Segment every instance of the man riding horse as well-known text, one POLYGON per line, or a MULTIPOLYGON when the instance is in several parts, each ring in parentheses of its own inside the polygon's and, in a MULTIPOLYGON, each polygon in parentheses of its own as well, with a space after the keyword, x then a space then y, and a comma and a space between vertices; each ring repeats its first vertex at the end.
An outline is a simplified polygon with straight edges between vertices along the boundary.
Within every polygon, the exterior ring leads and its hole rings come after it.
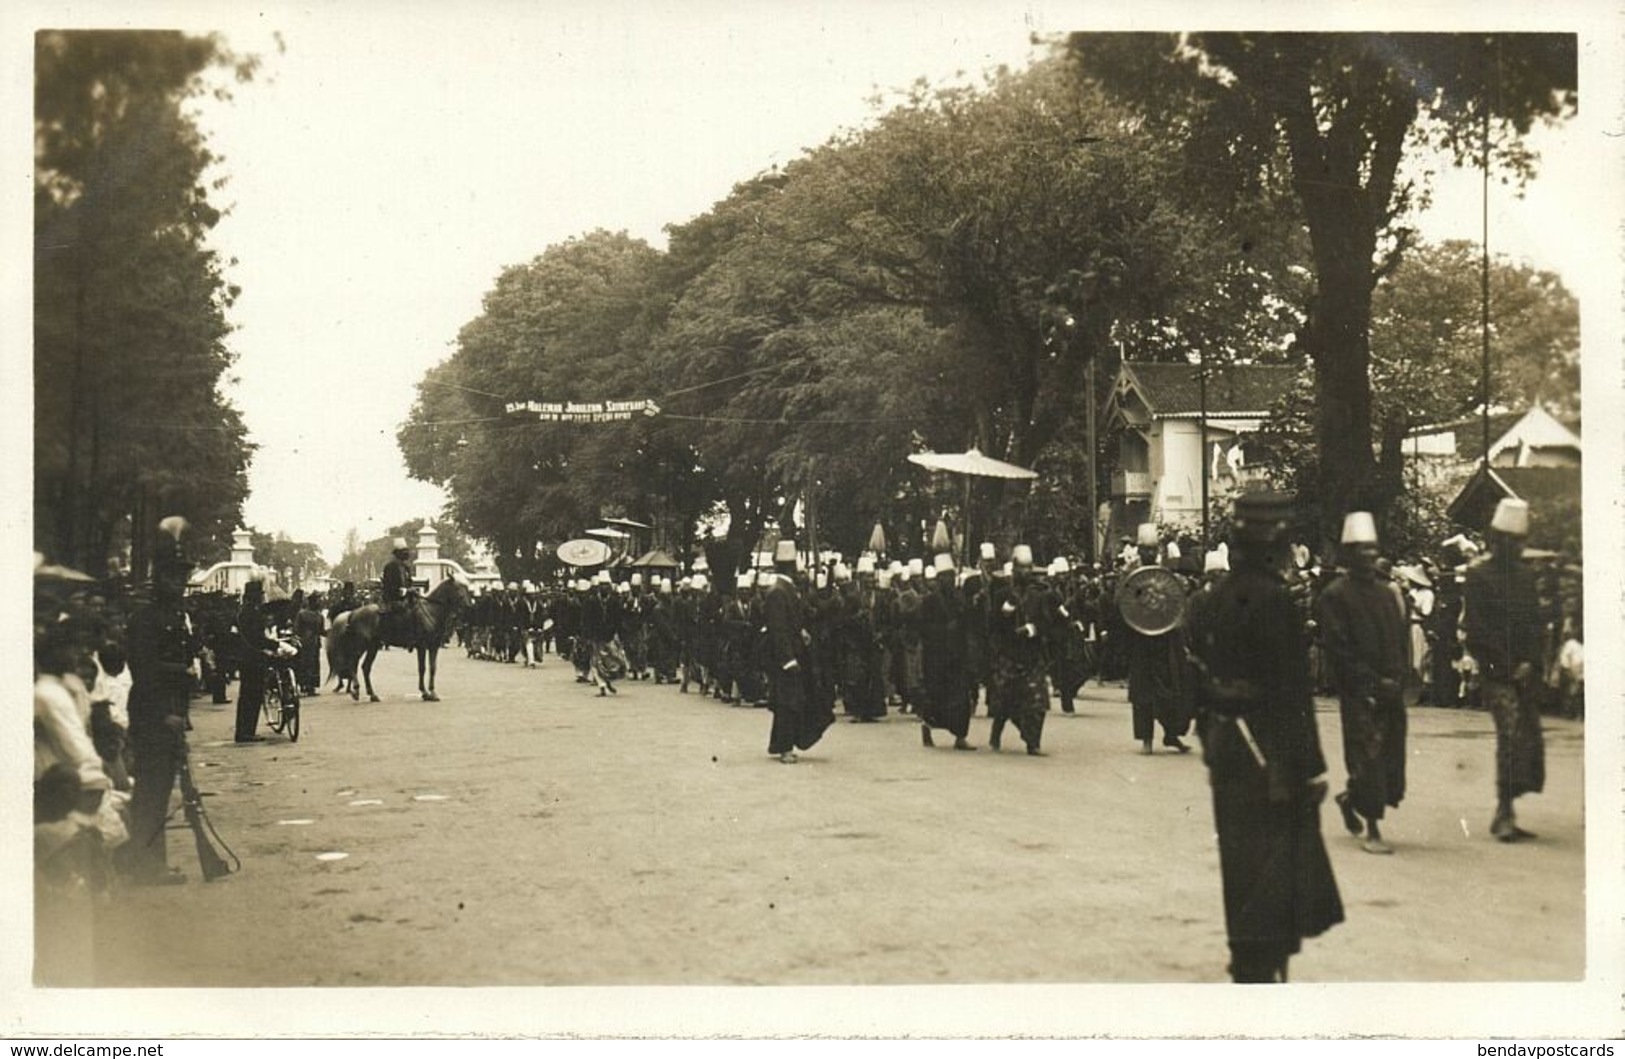
POLYGON ((409 619, 416 596, 409 548, 404 537, 395 537, 392 543, 392 557, 383 570, 381 580, 381 602, 380 631, 383 642, 398 646, 413 646, 409 619))

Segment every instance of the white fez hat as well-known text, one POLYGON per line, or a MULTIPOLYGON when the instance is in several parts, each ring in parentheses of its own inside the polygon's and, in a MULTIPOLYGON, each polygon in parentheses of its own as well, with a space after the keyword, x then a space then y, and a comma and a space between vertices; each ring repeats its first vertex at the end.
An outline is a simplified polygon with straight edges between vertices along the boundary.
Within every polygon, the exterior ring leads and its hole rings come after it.
POLYGON ((1218 550, 1206 552, 1204 563, 1204 573, 1225 572, 1229 571, 1229 566, 1226 553, 1218 550))
POLYGON ((837 582, 849 582, 852 578, 852 570, 843 563, 837 562, 833 569, 834 579, 837 582))
POLYGON ((696 573, 692 576, 690 584, 692 588, 699 590, 706 590, 709 586, 708 579, 704 573, 696 573))
POLYGON ((628 594, 630 591, 630 586, 624 582, 616 584, 616 591, 620 594, 628 594))
POLYGON ((1070 572, 1070 565, 1068 559, 1062 555, 1054 559, 1050 565, 1051 573, 1058 574, 1062 574, 1070 572))
POLYGON ((395 537, 392 541, 392 550, 407 550, 409 547, 404 537, 395 537))
POLYGON ((992 561, 996 559, 996 549, 993 543, 989 542, 982 542, 979 547, 979 555, 981 560, 986 561, 992 561))
POLYGON ((1141 546, 1154 546, 1158 544, 1158 535, 1157 526, 1153 523, 1143 523, 1137 527, 1137 544, 1141 546))
POLYGON ((954 570, 954 565, 951 554, 943 553, 939 553, 934 557, 933 564, 933 568, 939 572, 948 572, 954 570))
POLYGON ((641 586, 643 583, 642 573, 633 573, 630 578, 630 581, 633 586, 641 586))
POLYGON ((923 576, 925 580, 933 580, 936 578, 938 573, 937 569, 934 565, 924 569, 923 576))
POLYGON ((828 584, 827 575, 821 570, 814 575, 814 582, 815 588, 820 589, 826 588, 828 584))
POLYGON ((1169 559, 1179 559, 1183 556, 1181 550, 1176 542, 1169 542, 1166 551, 1166 557, 1169 559))
POLYGON ((755 574, 751 571, 737 575, 736 582, 736 588, 743 589, 753 587, 755 580, 755 574))
POLYGON ((1527 536, 1529 529, 1529 505, 1524 499, 1506 498, 1499 501, 1490 526, 1491 530, 1514 536, 1527 536))
POLYGON ((907 569, 910 574, 919 575, 923 573, 924 569, 924 563, 922 558, 911 558, 908 562, 907 569))
POLYGON ((1377 543, 1378 539, 1373 514, 1365 511, 1355 511, 1347 514, 1344 521, 1341 539, 1341 544, 1377 543))
POLYGON ((1032 550, 1030 546, 1023 544, 1017 544, 1012 553, 1012 564, 1020 566, 1031 566, 1034 561, 1032 550))
POLYGON ((797 550, 795 541, 791 539, 782 539, 776 544, 774 559, 775 563, 788 563, 797 561, 797 550))
POLYGON ((876 566, 874 558, 868 555, 862 555, 858 560, 856 572, 860 574, 872 574, 876 571, 876 566))
POLYGON ((607 584, 611 583, 611 577, 608 571, 599 571, 596 575, 593 580, 595 584, 607 584))

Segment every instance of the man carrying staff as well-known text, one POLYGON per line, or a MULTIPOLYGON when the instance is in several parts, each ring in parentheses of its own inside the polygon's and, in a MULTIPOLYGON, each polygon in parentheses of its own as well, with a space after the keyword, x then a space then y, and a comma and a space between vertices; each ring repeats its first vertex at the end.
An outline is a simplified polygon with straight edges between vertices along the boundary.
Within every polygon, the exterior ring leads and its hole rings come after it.
POLYGON ((776 547, 773 574, 763 596, 767 660, 771 686, 769 703, 773 716, 768 753, 787 765, 797 763, 796 749, 806 750, 816 744, 834 720, 833 709, 813 695, 814 679, 809 671, 811 655, 805 608, 800 591, 793 580, 796 569, 796 546, 793 540, 781 540, 776 547))
POLYGON ((1219 850, 1231 976, 1236 983, 1285 982, 1289 958, 1300 950, 1302 938, 1317 936, 1343 920, 1343 907, 1320 832, 1319 806, 1326 793, 1325 770, 1310 688, 1305 621, 1281 579, 1291 498, 1270 492, 1240 495, 1235 502, 1228 575, 1189 617, 1188 640, 1197 674, 1204 762, 1209 766, 1219 850))
POLYGON ((1541 792, 1544 784, 1544 746, 1534 680, 1539 678, 1542 623, 1535 577, 1521 559, 1528 531, 1529 509, 1526 501, 1508 498, 1498 504, 1487 535, 1488 554, 1467 567, 1463 588, 1464 610, 1462 621, 1467 649, 1479 666, 1483 704, 1492 714, 1496 730, 1497 806, 1489 832, 1503 843, 1536 837, 1516 824, 1512 801, 1523 794, 1541 792))
POLYGON ((1398 807, 1405 793, 1406 714, 1401 689, 1407 659, 1405 639, 1409 632, 1389 585, 1377 577, 1378 541, 1372 514, 1358 511, 1346 515, 1341 539, 1346 573, 1334 580, 1320 596, 1318 617, 1323 642, 1331 661, 1339 697, 1348 785, 1335 799, 1349 833, 1365 837, 1361 848, 1376 855, 1394 852, 1382 837, 1379 824, 1387 807, 1398 807))

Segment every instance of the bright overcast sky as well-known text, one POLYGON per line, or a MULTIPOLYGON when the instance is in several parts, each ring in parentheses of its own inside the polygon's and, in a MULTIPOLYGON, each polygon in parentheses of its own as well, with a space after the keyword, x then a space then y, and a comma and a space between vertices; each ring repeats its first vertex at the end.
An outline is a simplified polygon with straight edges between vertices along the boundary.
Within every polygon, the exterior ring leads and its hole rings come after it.
MULTIPOLYGON (((395 3, 182 5, 136 24, 220 31, 235 50, 261 54, 264 71, 228 105, 207 107, 203 123, 229 182, 217 201, 232 210, 212 237, 244 292, 233 313, 238 384, 229 389, 257 444, 245 519, 257 528, 315 542, 336 562, 348 527, 374 537, 392 523, 440 510, 440 491, 408 478, 394 438, 425 370, 445 358, 500 270, 593 228, 622 229, 663 247, 663 227, 700 214, 738 182, 866 119, 873 91, 1031 59, 1028 34, 1076 27, 1048 4, 939 3, 395 3)), ((1597 219, 1573 208, 1599 170, 1584 159, 1613 112, 1586 111, 1582 94, 1582 123, 1540 142, 1548 163, 1524 203, 1497 187, 1491 223, 1492 247, 1559 271, 1584 299, 1583 261, 1596 252, 1597 219)), ((1428 236, 1478 238, 1479 178, 1471 173, 1444 186, 1428 236)), ((122 20, 60 17, 36 23, 116 25, 122 20)))

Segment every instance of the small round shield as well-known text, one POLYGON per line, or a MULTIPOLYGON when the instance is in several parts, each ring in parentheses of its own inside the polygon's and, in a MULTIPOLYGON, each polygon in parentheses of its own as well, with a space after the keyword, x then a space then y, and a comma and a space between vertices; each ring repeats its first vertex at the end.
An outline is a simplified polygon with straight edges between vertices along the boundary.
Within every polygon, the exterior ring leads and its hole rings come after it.
POLYGON ((1160 566, 1144 566, 1136 569, 1123 578, 1117 593, 1117 604, 1125 622, 1136 631, 1149 636, 1161 635, 1178 627, 1183 620, 1186 595, 1185 585, 1175 572, 1160 566))

